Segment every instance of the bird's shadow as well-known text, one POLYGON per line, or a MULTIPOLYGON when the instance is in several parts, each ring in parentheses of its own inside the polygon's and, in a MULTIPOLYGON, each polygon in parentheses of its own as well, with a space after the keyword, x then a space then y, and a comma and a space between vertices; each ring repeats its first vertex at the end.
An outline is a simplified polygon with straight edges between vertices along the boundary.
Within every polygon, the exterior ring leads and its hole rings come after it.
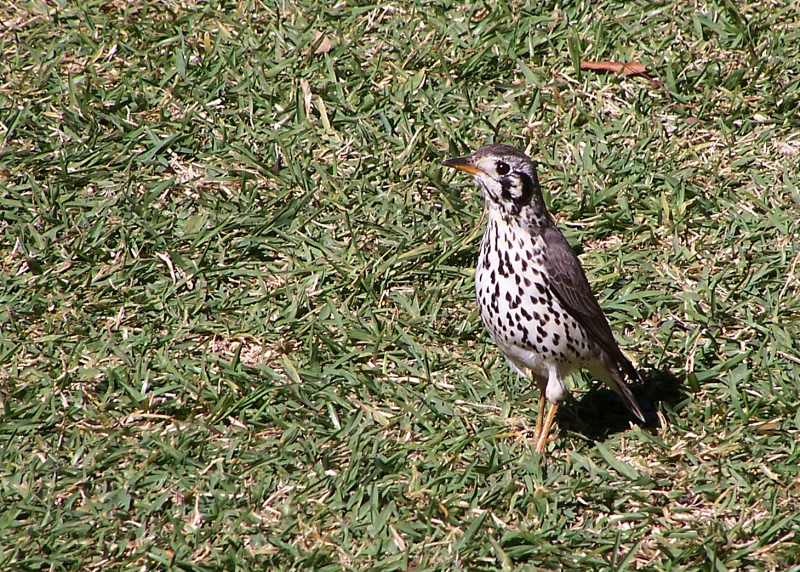
POLYGON ((612 390, 601 387, 593 388, 578 399, 572 400, 559 409, 557 420, 561 429, 577 433, 593 441, 602 440, 613 434, 629 429, 632 421, 646 428, 659 428, 661 424, 657 411, 661 403, 674 406, 687 398, 688 394, 682 380, 668 370, 649 370, 642 373, 642 381, 630 386, 646 418, 644 423, 634 421, 633 417, 620 398, 612 390))

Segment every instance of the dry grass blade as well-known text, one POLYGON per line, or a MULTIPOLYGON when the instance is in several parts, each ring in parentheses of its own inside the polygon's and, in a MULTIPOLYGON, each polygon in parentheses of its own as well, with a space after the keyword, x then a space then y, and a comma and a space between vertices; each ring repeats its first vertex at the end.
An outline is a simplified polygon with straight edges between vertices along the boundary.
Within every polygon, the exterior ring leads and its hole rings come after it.
POLYGON ((580 65, 580 69, 586 71, 593 71, 614 73, 629 77, 642 77, 647 79, 654 88, 658 88, 664 85, 662 81, 652 76, 647 70, 646 66, 638 62, 632 62, 596 61, 581 61, 580 65))
POLYGON ((627 62, 627 63, 608 61, 581 61, 580 67, 582 70, 603 71, 622 74, 628 76, 634 76, 641 75, 648 76, 645 66, 638 62, 627 62))

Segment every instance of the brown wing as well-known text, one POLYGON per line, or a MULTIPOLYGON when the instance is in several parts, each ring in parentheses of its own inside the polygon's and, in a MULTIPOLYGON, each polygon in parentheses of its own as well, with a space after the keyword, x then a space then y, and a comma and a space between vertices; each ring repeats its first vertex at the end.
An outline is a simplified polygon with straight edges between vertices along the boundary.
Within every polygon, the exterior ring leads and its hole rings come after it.
POLYGON ((556 227, 547 227, 542 234, 546 245, 544 263, 549 276, 550 287, 566 311, 584 328, 595 343, 602 348, 623 375, 638 379, 638 374, 630 362, 619 349, 607 320, 594 295, 579 261, 561 232, 556 227))

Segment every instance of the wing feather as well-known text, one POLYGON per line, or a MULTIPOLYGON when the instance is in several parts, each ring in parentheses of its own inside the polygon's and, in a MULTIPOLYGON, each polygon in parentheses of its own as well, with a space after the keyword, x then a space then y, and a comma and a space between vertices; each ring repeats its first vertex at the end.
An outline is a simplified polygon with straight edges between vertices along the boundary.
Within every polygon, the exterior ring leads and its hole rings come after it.
POLYGON ((633 366, 621 351, 604 314, 592 291, 580 262, 563 235, 556 227, 548 227, 542 232, 545 243, 544 262, 549 277, 550 287, 564 308, 587 332, 593 341, 604 350, 622 374, 638 380, 638 374, 633 366))

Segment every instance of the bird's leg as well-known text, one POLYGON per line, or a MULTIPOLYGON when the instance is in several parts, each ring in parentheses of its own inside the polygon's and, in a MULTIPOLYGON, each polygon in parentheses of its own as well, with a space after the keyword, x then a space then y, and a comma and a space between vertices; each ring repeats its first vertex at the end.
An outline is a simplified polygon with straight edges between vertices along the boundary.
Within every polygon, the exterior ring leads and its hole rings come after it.
POLYGON ((540 391, 540 395, 538 411, 534 432, 534 441, 538 442, 542 430, 545 413, 545 409, 546 399, 544 391, 540 391))
POLYGON ((547 442, 550 430, 551 430, 558 407, 558 403, 552 403, 543 424, 541 435, 539 436, 536 447, 536 451, 541 454, 544 452, 547 442))
POLYGON ((540 393, 538 408, 538 413, 535 426, 533 439, 534 443, 538 442, 541 435, 545 415, 546 395, 546 391, 548 380, 548 376, 543 376, 539 373, 531 370, 531 375, 535 381, 540 393))

